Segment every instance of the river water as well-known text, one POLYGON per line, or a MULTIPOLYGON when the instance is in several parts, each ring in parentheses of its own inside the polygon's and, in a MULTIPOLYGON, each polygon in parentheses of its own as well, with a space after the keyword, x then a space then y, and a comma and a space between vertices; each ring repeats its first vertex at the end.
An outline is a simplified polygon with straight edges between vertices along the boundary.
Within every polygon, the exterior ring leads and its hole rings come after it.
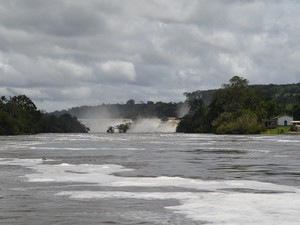
POLYGON ((280 136, 221 136, 201 134, 168 134, 164 133, 124 134, 97 134, 48 134, 29 136, 0 136, 0 224, 45 225, 51 224, 64 225, 128 224, 132 225, 139 224, 148 225, 153 224, 188 225, 192 224, 233 225, 300 225, 300 136, 292 135, 280 136))

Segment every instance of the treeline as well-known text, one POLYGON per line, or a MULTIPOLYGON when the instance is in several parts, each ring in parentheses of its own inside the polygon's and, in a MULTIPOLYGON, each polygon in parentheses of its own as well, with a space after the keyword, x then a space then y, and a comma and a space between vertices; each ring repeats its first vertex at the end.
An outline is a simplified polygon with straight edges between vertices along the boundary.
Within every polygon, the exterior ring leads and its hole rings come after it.
POLYGON ((49 133, 87 133, 87 128, 78 121, 77 118, 66 114, 61 115, 58 117, 44 113, 37 109, 37 108, 30 98, 24 95, 18 95, 20 96, 15 96, 8 99, 3 95, 0 99, 0 135, 17 135, 26 134, 49 133))
POLYGON ((74 107, 70 109, 61 111, 56 111, 50 114, 58 116, 67 113, 71 115, 81 119, 94 118, 94 119, 99 118, 123 118, 134 119, 139 117, 148 118, 155 117, 159 118, 176 117, 178 116, 178 110, 183 103, 173 103, 155 102, 149 101, 146 103, 142 102, 136 103, 133 99, 126 101, 126 104, 104 104, 96 106, 88 106, 74 107))
MULTIPOLYGON (((248 85, 252 89, 265 99, 272 99, 276 103, 277 109, 277 114, 285 114, 292 115, 294 110, 294 106, 298 104, 299 97, 300 91, 300 83, 293 84, 279 84, 257 85, 248 85)), ((201 96, 201 100, 203 101, 205 105, 209 105, 211 102, 214 94, 218 89, 213 90, 199 90, 189 93, 184 93, 185 95, 194 96, 201 96)))
POLYGON ((266 129, 263 123, 263 119, 271 119, 281 114, 293 115, 294 120, 300 120, 300 84, 295 84, 286 86, 282 85, 263 85, 249 86, 249 81, 237 75, 230 79, 229 84, 224 84, 221 89, 211 91, 210 95, 205 92, 197 91, 190 93, 185 93, 187 99, 186 101, 190 107, 189 113, 182 118, 177 128, 177 132, 196 133, 238 134, 253 134, 260 133, 266 129))
POLYGON ((150 101, 137 103, 132 99, 123 104, 104 104, 96 106, 88 106, 74 107, 70 109, 51 113, 54 116, 61 116, 66 113, 81 119, 114 118, 123 118, 134 119, 140 117, 146 118, 153 117, 157 117, 163 119, 169 117, 179 117, 180 121, 177 130, 178 132, 195 133, 239 134, 251 134, 260 133, 266 129, 265 125, 263 121, 269 119, 282 115, 289 115, 294 117, 294 120, 300 120, 300 83, 296 84, 276 85, 272 84, 268 85, 249 85, 249 81, 239 76, 235 76, 229 80, 229 84, 225 84, 219 89, 202 91, 200 90, 189 93, 185 93, 186 99, 184 103, 174 103, 154 102, 150 101), (184 116, 180 113, 180 109, 185 108, 189 108, 188 113, 184 116))

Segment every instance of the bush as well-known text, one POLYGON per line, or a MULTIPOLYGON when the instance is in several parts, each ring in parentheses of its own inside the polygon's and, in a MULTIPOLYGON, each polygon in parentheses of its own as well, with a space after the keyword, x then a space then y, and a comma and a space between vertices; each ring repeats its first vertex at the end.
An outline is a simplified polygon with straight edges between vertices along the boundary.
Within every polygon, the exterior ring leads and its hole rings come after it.
POLYGON ((247 111, 240 115, 235 115, 232 113, 226 112, 222 114, 214 121, 213 122, 214 129, 216 134, 259 134, 266 128, 257 122, 257 118, 255 114, 251 112, 247 111))
POLYGON ((73 132, 82 133, 87 133, 87 128, 78 121, 76 117, 73 117, 67 114, 57 117, 41 113, 34 104, 28 97, 24 95, 14 96, 7 100, 3 95, 0 99, 0 135, 17 135, 26 134, 49 133, 69 133, 73 132))

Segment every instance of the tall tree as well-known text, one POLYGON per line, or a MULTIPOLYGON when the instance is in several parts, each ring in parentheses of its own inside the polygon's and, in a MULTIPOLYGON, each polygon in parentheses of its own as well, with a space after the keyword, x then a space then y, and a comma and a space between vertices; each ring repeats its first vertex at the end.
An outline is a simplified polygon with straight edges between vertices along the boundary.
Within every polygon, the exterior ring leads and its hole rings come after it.
POLYGON ((220 131, 220 126, 224 127, 224 124, 227 124, 226 129, 226 133, 257 133, 261 128, 258 121, 265 117, 266 113, 262 105, 262 100, 258 94, 254 90, 248 86, 248 80, 238 76, 235 76, 229 80, 229 84, 224 84, 222 89, 217 90, 214 94, 209 109, 210 120, 212 123, 212 131, 219 133, 225 132, 225 130, 220 131), (244 128, 250 123, 257 128, 250 127, 248 126, 249 130, 241 129, 237 129, 235 125, 238 120, 240 124, 244 121, 244 128))
POLYGON ((258 133, 263 129, 260 125, 258 121, 265 117, 266 113, 262 105, 263 101, 257 93, 253 89, 249 87, 249 81, 240 76, 235 76, 230 79, 228 84, 224 84, 221 89, 216 90, 213 95, 210 103, 208 107, 203 104, 202 97, 202 92, 200 91, 185 94, 190 107, 190 111, 180 122, 177 129, 178 132, 203 132, 228 133, 258 133))
POLYGON ((300 120, 300 96, 297 96, 297 101, 294 106, 293 109, 293 116, 294 120, 300 120))
POLYGON ((31 134, 51 132, 69 132, 76 132, 85 133, 87 132, 87 128, 79 122, 76 118, 69 115, 63 115, 59 117, 51 116, 44 114, 38 110, 34 103, 28 97, 24 95, 18 95, 20 96, 15 96, 8 99, 4 97, 0 97, 0 135, 10 135, 31 134))

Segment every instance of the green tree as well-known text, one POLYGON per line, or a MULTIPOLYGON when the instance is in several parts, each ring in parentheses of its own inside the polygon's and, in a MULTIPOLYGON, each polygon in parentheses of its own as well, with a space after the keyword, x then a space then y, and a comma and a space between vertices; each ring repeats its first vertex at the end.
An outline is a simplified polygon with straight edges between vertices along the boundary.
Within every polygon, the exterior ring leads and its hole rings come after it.
MULTIPOLYGON (((255 125, 259 121, 264 118, 267 114, 262 104, 263 104, 262 98, 253 89, 248 86, 249 81, 239 76, 235 76, 229 80, 229 84, 224 84, 222 89, 217 90, 212 97, 212 101, 209 107, 209 119, 213 125, 211 130, 214 132, 220 133, 219 126, 224 127, 227 122, 228 115, 231 115, 231 120, 237 120, 241 123, 242 121, 246 122, 250 122, 255 125), (255 124, 253 123, 254 119, 256 122, 255 124), (224 121, 224 124, 221 122, 224 121), (248 118, 252 118, 251 120, 248 118)), ((252 132, 257 133, 257 131, 251 129, 252 132)), ((245 128, 248 124, 244 124, 245 128)), ((240 132, 245 133, 245 130, 240 132)))
POLYGON ((189 113, 182 118, 181 119, 176 129, 177 132, 192 133, 204 133, 209 132, 209 125, 207 122, 207 108, 201 98, 201 96, 200 92, 195 92, 193 93, 185 93, 185 94, 187 98, 187 102, 190 109, 189 108, 189 113))
POLYGON ((6 99, 3 95, 0 99, 0 135, 9 135, 32 134, 50 132, 60 133, 67 132, 87 132, 87 128, 78 121, 76 117, 73 117, 69 115, 62 115, 58 117, 52 115, 48 115, 39 111, 33 102, 26 95, 20 95, 6 99))
POLYGON ((21 132, 19 128, 19 122, 8 113, 0 110, 0 135, 16 135, 21 134, 21 132))
POLYGON ((240 133, 242 134, 259 133, 263 128, 259 123, 260 120, 265 117, 267 113, 263 106, 263 100, 254 89, 250 88, 248 80, 238 76, 235 76, 230 79, 228 84, 224 84, 221 89, 215 91, 208 106, 205 106, 202 100, 203 91, 198 91, 190 93, 185 93, 190 107, 190 111, 180 122, 177 128, 177 132, 212 132, 220 134, 224 133, 228 134, 232 133, 236 134, 240 133))
POLYGON ((6 106, 6 110, 17 122, 18 120, 18 127, 21 133, 24 134, 34 134, 39 132, 39 122, 41 118, 41 113, 36 107, 34 103, 25 95, 21 95, 12 97, 7 101, 6 106))
POLYGON ((280 112, 279 107, 279 106, 275 100, 273 99, 268 99, 263 102, 263 108, 264 108, 266 113, 266 117, 264 117, 270 119, 275 117, 278 116, 279 112, 280 112))
POLYGON ((132 99, 129 100, 125 103, 128 105, 135 105, 135 101, 132 99))
POLYGON ((130 124, 128 123, 124 123, 126 124, 120 124, 115 127, 118 129, 119 133, 126 133, 130 127, 130 124))
POLYGON ((30 98, 29 98, 25 95, 18 95, 20 96, 15 96, 11 98, 8 102, 8 104, 12 104, 18 106, 19 109, 24 111, 25 112, 34 112, 38 109, 37 108, 30 98))
POLYGON ((298 96, 297 101, 294 106, 293 109, 293 116, 294 120, 300 120, 300 96, 298 96))
POLYGON ((219 117, 212 122, 212 124, 214 128, 216 134, 257 134, 262 132, 260 131, 264 130, 264 127, 260 124, 258 123, 256 115, 253 112, 245 110, 247 111, 233 112, 226 112, 222 113, 219 117))
POLYGON ((255 91, 248 86, 248 81, 241 77, 235 76, 230 80, 230 84, 224 84, 222 89, 217 90, 214 94, 212 98, 212 103, 211 101, 210 108, 211 112, 216 119, 219 115, 224 112, 233 112, 239 110, 248 109, 258 114, 259 119, 260 118, 264 117, 265 113, 261 106, 261 99, 255 91))

